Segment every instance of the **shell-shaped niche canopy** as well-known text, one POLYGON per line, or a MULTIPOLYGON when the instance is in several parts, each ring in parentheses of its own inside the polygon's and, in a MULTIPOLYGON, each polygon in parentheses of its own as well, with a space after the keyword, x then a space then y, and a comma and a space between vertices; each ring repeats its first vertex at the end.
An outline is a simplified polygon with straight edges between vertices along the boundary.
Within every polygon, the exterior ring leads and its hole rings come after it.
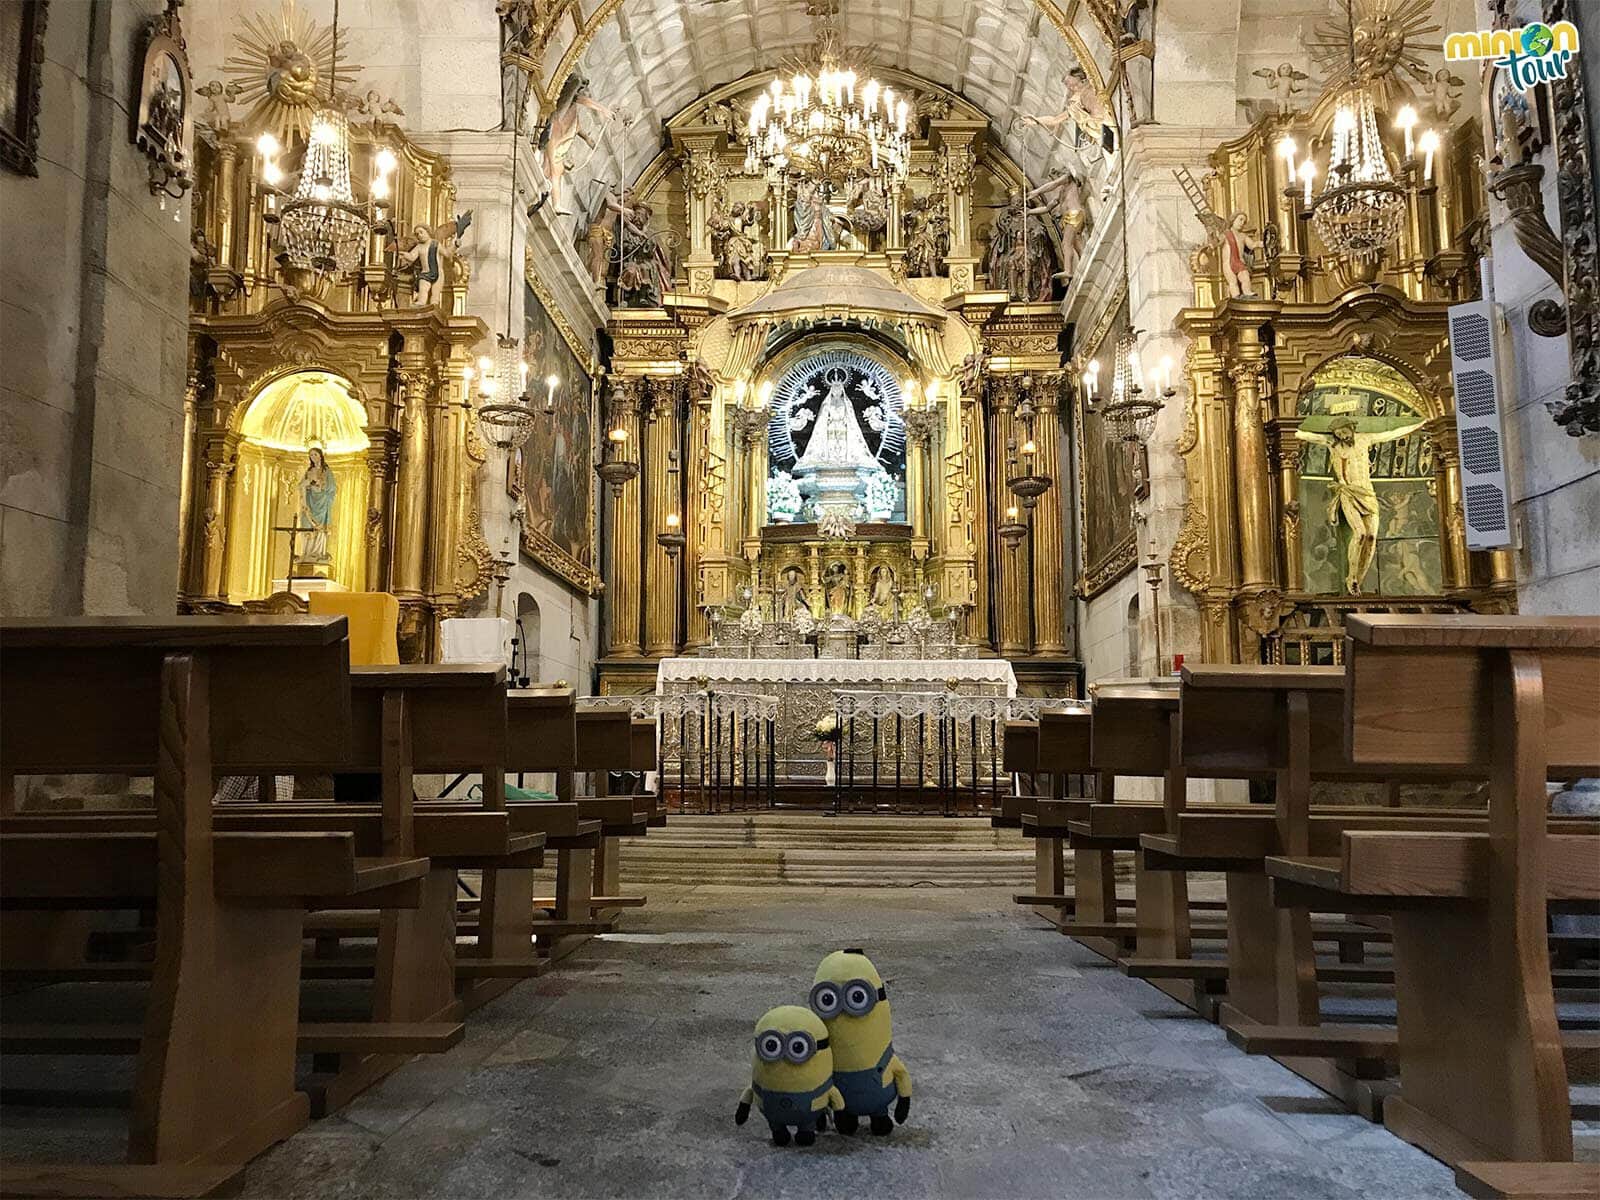
POLYGON ((369 445, 363 405, 351 395, 347 381, 328 372, 308 371, 288 375, 273 381, 260 391, 244 415, 239 432, 249 441, 273 449, 300 451, 315 445, 331 456, 365 450, 369 445))

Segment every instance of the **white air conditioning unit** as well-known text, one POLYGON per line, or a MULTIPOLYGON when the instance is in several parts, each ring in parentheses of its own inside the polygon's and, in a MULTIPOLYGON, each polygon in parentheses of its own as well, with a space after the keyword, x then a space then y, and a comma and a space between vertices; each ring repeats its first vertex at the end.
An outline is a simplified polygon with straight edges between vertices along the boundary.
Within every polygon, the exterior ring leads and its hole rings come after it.
POLYGON ((1454 305, 1447 311, 1460 457, 1460 500, 1465 520, 1466 542, 1470 549, 1485 550, 1513 545, 1513 537, 1502 399, 1498 306, 1491 302, 1481 301, 1454 305))

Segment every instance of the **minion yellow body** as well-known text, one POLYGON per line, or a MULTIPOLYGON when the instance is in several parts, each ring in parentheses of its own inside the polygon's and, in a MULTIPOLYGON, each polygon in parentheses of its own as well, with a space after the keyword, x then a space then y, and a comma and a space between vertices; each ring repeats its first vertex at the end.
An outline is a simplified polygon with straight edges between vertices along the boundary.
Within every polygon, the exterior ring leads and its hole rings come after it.
POLYGON ((756 1023, 752 1083, 742 1094, 735 1115, 736 1124, 744 1125, 753 1104, 768 1122, 774 1144, 787 1145, 791 1139, 789 1129, 795 1128, 794 1140, 802 1146, 812 1144, 829 1109, 843 1109, 844 1100, 833 1083, 833 1060, 827 1027, 811 1010, 795 1004, 772 1009, 756 1023))
POLYGON ((908 1115, 912 1088, 908 1070, 893 1049, 891 1012, 882 978, 869 959, 859 950, 850 949, 829 954, 818 967, 810 995, 810 1009, 825 1022, 833 1060, 834 1081, 844 1106, 835 1121, 840 1133, 853 1133, 862 1117, 869 1118, 872 1133, 883 1135, 891 1132, 895 1122, 903 1123, 908 1115))

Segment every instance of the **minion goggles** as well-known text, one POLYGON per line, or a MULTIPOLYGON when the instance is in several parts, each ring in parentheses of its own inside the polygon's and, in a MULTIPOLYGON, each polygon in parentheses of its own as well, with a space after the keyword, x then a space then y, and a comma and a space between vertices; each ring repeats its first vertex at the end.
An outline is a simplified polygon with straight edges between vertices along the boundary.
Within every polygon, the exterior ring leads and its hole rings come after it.
POLYGON ((828 1047, 830 1043, 827 1037, 815 1041, 810 1034, 800 1031, 784 1034, 770 1029, 756 1035, 756 1053, 761 1060, 772 1063, 785 1059, 795 1064, 802 1064, 812 1058, 817 1051, 828 1047))
POLYGON ((874 987, 868 980, 856 979, 841 985, 826 981, 815 984, 809 995, 809 1007, 826 1021, 843 1013, 855 1017, 866 1016, 879 1002, 887 999, 886 990, 883 986, 874 987))

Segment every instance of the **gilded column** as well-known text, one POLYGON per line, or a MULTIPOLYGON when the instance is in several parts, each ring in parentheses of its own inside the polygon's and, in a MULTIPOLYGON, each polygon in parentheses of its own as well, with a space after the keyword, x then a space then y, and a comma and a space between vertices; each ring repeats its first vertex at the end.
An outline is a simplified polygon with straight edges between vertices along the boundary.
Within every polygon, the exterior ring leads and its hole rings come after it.
POLYGON ((1300 471, 1303 460, 1303 444, 1296 439, 1295 433, 1301 423, 1299 418, 1277 418, 1271 426, 1271 451, 1277 486, 1281 541, 1283 553, 1281 578, 1285 592, 1298 592, 1304 589, 1303 574, 1300 492, 1300 471))
POLYGON ((1472 586, 1470 553, 1466 544, 1464 518, 1460 508, 1460 461, 1456 427, 1452 416, 1445 415, 1431 419, 1424 427, 1424 432, 1432 446, 1436 493, 1440 522, 1441 573, 1444 594, 1453 595, 1472 586))
POLYGON ((716 262, 711 239, 710 218, 713 205, 725 186, 726 175, 718 153, 726 143, 726 133, 719 128, 698 126, 674 131, 673 139, 684 160, 683 176, 687 186, 687 210, 689 229, 689 255, 685 261, 689 294, 709 295, 713 289, 716 262))
MULTIPOLYGON (((609 553, 607 575, 609 653, 613 655, 638 655, 641 651, 641 626, 642 562, 640 550, 641 479, 637 477, 624 484, 619 495, 610 486, 602 486, 603 502, 609 501, 611 508, 607 529, 609 553)), ((639 406, 643 380, 637 377, 614 377, 610 380, 606 422, 601 435, 604 440, 614 428, 625 431, 628 437, 622 444, 624 453, 634 453, 639 443, 639 406)))
POLYGON ((218 179, 215 194, 215 209, 214 244, 216 265, 224 268, 239 269, 234 260, 235 235, 234 207, 239 145, 231 138, 224 135, 219 138, 217 149, 218 179))
POLYGON ((396 434, 387 427, 368 428, 369 444, 367 459, 369 474, 369 489, 365 531, 366 543, 366 589, 370 591, 391 591, 389 572, 392 562, 391 500, 397 456, 396 434))
POLYGON ((1042 655, 1065 655, 1066 649, 1064 582, 1066 577, 1062 498, 1065 482, 1060 459, 1060 376, 1053 374, 1046 377, 1036 402, 1033 438, 1037 447, 1033 472, 1053 479, 1052 488, 1041 497, 1032 514, 1032 589, 1034 618, 1035 652, 1042 655))
MULTIPOLYGON (((1027 565, 1029 548, 1020 545, 1014 549, 1002 545, 998 550, 1000 653, 1004 655, 1026 655, 1029 649, 1028 576, 1027 565)), ((993 501, 998 520, 1006 519, 1007 510, 1016 503, 1006 485, 1007 478, 1013 473, 1012 448, 1016 440, 1015 413, 1017 383, 1010 379, 996 376, 991 382, 994 409, 995 469, 993 501)))
POLYGON ((432 487, 430 446, 431 438, 429 403, 437 383, 431 368, 412 364, 400 371, 400 449, 397 473, 393 546, 393 592, 403 600, 419 601, 425 596, 427 561, 427 510, 432 487))
POLYGON ((1261 384, 1265 369, 1256 346, 1255 352, 1229 370, 1234 387, 1234 475, 1237 500, 1237 523, 1240 551, 1240 586, 1244 589, 1264 589, 1274 585, 1272 504, 1268 483, 1268 473, 1261 399, 1261 384))
POLYGON ((194 525, 195 460, 197 425, 197 400, 199 381, 196 374, 190 373, 185 390, 183 404, 183 445, 180 482, 179 515, 179 563, 178 574, 180 597, 188 597, 196 591, 191 575, 195 531, 194 525))
POLYGON ((675 563, 655 540, 655 535, 668 528, 668 514, 677 513, 682 521, 684 503, 679 491, 681 476, 671 470, 681 457, 682 440, 679 407, 680 381, 675 377, 653 377, 646 380, 647 426, 645 433, 644 476, 648 515, 644 522, 646 577, 650 584, 645 596, 645 653, 652 656, 670 656, 678 652, 678 618, 680 598, 680 561, 675 563))
POLYGON ((990 556, 993 548, 989 534, 993 524, 984 478, 988 452, 986 421, 980 399, 964 397, 954 408, 953 429, 947 429, 946 453, 938 459, 938 468, 947 478, 936 483, 944 494, 947 514, 946 543, 942 549, 947 562, 957 554, 970 567, 973 610, 968 635, 988 641, 991 605, 998 602, 991 592, 990 556))
POLYGON ((221 602, 226 599, 225 564, 231 478, 236 461, 236 434, 227 433, 211 438, 206 448, 204 464, 206 487, 203 539, 203 571, 202 588, 204 600, 221 602))
POLYGON ((944 185, 949 216, 951 247, 946 259, 952 293, 964 293, 976 290, 976 258, 970 213, 971 187, 976 161, 974 143, 984 129, 984 123, 951 119, 930 122, 930 137, 940 155, 935 178, 944 185))

